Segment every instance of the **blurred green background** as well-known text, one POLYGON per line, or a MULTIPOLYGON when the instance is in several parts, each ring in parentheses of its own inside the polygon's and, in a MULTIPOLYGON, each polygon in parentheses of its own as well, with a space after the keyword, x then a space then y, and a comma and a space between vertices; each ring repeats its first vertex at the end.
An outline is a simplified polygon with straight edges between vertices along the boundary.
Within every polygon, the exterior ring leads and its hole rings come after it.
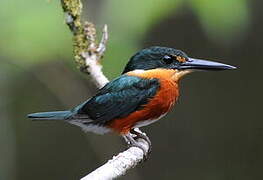
MULTIPOLYGON (((200 72, 192 74, 183 79, 181 83, 181 96, 174 110, 160 121, 143 129, 151 138, 153 145, 153 151, 148 161, 138 166, 120 179, 159 179, 234 180, 263 179, 262 169, 263 165, 263 123, 261 114, 263 95, 262 75, 263 57, 262 39, 263 25, 262 0, 256 0, 147 0, 90 0, 84 3, 84 16, 95 23, 100 31, 104 23, 109 25, 110 37, 107 52, 103 61, 105 74, 111 79, 119 75, 129 57, 141 48, 156 45, 174 47, 182 50, 192 57, 216 60, 240 67, 235 71, 213 72, 200 72)), ((78 104, 94 94, 96 89, 87 76, 78 71, 73 60, 71 34, 65 24, 60 2, 56 0, 29 0, 25 1, 11 0, 1 0, 0 7, 0 180, 29 180, 33 179, 66 180, 79 179, 125 148, 123 140, 116 135, 101 136, 90 133, 85 134, 77 127, 61 122, 32 122, 26 118, 26 114, 31 112, 68 109, 78 104)))

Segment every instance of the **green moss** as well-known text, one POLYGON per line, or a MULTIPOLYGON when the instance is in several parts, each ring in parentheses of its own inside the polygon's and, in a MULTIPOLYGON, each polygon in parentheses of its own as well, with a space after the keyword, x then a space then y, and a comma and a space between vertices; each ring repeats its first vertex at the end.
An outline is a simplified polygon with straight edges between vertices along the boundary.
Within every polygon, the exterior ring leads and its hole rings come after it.
POLYGON ((84 26, 81 20, 82 4, 80 0, 61 0, 61 2, 64 12, 68 15, 72 17, 72 22, 68 23, 67 21, 67 23, 70 29, 73 33, 74 37, 73 37, 74 57, 76 62, 78 66, 81 70, 86 69, 85 60, 82 55, 82 53, 86 52, 88 48, 89 44, 89 42, 87 38, 86 38, 84 26))

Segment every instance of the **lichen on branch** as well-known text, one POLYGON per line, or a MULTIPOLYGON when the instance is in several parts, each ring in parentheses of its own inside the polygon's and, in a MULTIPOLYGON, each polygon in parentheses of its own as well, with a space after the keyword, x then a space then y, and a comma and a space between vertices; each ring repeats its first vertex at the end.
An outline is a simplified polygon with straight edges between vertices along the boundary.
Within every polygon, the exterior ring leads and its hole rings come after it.
POLYGON ((87 68, 86 59, 87 58, 83 57, 83 53, 96 54, 97 54, 96 34, 96 30, 94 24, 89 22, 82 22, 81 17, 82 10, 83 6, 80 0, 61 0, 62 7, 66 17, 65 18, 66 23, 69 27, 72 33, 73 33, 73 37, 74 57, 77 64, 81 71, 87 72, 88 74, 87 68))

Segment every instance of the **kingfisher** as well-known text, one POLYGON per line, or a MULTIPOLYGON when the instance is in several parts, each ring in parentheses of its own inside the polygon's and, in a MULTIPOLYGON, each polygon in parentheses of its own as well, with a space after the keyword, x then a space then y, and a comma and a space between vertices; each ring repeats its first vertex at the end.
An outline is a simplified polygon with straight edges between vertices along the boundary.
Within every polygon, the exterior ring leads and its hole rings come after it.
POLYGON ((218 70, 229 70, 236 69, 236 67, 222 63, 188 57, 183 51, 172 48, 155 46, 141 50, 131 57, 124 69, 121 75, 108 83, 98 91, 95 95, 76 107, 69 110, 63 111, 42 112, 30 114, 27 117, 36 120, 62 120, 80 127, 86 132, 93 132, 99 134, 114 132, 120 135, 125 139, 129 146, 133 146, 138 147, 143 150, 144 154, 148 153, 142 145, 136 141, 136 138, 141 138, 145 140, 151 148, 151 143, 148 137, 143 133, 136 129, 150 124, 159 120, 169 112, 176 102, 179 96, 179 80, 185 75, 197 70, 213 71, 218 70))

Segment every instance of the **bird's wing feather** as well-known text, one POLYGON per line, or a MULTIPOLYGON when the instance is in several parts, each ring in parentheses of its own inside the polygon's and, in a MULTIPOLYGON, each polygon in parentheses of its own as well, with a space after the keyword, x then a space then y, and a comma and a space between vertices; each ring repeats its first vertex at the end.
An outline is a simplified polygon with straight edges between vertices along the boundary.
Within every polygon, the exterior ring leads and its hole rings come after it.
POLYGON ((149 99, 155 95, 159 88, 159 83, 158 79, 144 79, 139 77, 123 75, 118 78, 112 81, 106 85, 101 89, 99 91, 96 95, 85 102, 79 106, 74 110, 76 116, 83 117, 87 116, 94 121, 91 122, 101 125, 104 124, 113 119, 118 118, 122 118, 139 109, 145 104, 147 103, 149 99))

